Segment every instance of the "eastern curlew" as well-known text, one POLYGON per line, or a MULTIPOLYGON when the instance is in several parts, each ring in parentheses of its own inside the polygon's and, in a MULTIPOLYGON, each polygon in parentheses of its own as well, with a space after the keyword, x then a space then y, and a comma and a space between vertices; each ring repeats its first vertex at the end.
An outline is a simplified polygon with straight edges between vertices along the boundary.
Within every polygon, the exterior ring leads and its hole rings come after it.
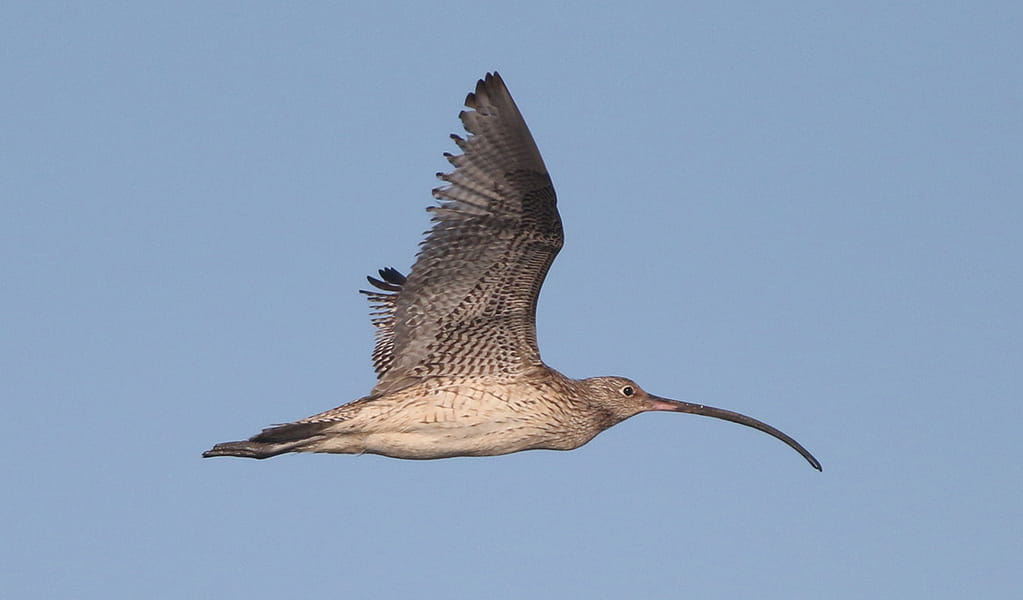
POLYGON ((461 456, 492 456, 533 449, 569 450, 578 448, 604 430, 644 411, 669 411, 710 416, 755 428, 784 441, 819 471, 822 465, 793 438, 765 423, 736 412, 653 396, 628 379, 620 377, 568 378, 542 362, 536 341, 535 313, 539 291, 552 262, 564 243, 553 184, 528 128, 499 74, 486 74, 467 97, 460 118, 469 136, 450 136, 463 154, 444 154, 455 170, 437 175, 446 185, 432 191, 438 205, 430 207, 433 225, 407 278, 392 268, 379 270, 380 278, 368 277, 375 291, 364 291, 373 305, 377 335, 373 360, 378 379, 369 396, 299 421, 268 428, 248 440, 216 444, 204 457, 233 456, 263 459, 289 452, 370 453, 405 459, 431 459, 461 456))

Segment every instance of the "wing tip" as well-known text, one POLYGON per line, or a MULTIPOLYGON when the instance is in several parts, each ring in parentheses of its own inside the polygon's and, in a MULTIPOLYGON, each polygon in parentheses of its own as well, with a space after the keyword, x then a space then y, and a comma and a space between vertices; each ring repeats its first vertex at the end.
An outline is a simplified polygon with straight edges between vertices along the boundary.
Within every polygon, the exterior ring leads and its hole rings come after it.
POLYGON ((506 84, 496 69, 486 73, 483 78, 478 79, 474 91, 467 94, 465 102, 465 106, 471 109, 478 110, 481 103, 485 103, 487 99, 499 94, 509 95, 506 84))
MULTIPOLYGON (((407 281, 407 277, 393 267, 386 267, 378 270, 380 279, 370 276, 366 277, 367 281, 374 287, 380 290, 391 292, 398 292, 407 281)), ((361 290, 363 293, 372 294, 375 292, 367 292, 361 290)))

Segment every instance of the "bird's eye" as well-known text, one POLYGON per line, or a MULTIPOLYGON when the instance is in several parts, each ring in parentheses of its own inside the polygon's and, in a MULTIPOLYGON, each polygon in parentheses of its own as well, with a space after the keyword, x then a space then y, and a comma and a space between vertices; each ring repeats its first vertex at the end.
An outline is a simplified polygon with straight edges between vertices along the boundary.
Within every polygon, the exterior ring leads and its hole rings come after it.
POLYGON ((633 387, 631 386, 625 386, 621 389, 621 393, 625 396, 630 396, 634 395, 635 391, 633 387))

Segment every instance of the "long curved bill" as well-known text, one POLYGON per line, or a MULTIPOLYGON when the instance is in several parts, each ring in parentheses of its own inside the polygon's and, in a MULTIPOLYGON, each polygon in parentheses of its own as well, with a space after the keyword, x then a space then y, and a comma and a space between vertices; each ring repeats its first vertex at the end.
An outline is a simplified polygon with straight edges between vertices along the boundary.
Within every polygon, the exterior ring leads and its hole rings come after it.
POLYGON ((822 471, 822 467, 819 461, 799 443, 783 432, 765 423, 743 414, 727 410, 703 405, 667 399, 650 395, 651 410, 660 411, 670 411, 708 416, 744 425, 766 433, 784 442, 805 458, 813 468, 822 471))

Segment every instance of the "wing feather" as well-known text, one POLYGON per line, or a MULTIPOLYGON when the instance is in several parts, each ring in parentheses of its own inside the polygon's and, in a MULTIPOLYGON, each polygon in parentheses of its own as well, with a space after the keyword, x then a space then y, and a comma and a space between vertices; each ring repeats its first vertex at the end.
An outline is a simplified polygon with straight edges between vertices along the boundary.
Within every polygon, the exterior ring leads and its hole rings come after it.
POLYGON ((455 170, 437 175, 446 185, 433 191, 438 204, 429 208, 433 223, 407 279, 392 269, 379 272, 383 280, 369 280, 380 291, 366 292, 374 304, 378 337, 373 359, 379 377, 374 394, 395 391, 428 376, 511 375, 541 363, 534 330, 537 297, 548 270, 564 241, 553 186, 536 144, 502 79, 495 72, 480 80, 466 99, 460 118, 469 136, 451 135, 462 155, 444 154, 455 170))

